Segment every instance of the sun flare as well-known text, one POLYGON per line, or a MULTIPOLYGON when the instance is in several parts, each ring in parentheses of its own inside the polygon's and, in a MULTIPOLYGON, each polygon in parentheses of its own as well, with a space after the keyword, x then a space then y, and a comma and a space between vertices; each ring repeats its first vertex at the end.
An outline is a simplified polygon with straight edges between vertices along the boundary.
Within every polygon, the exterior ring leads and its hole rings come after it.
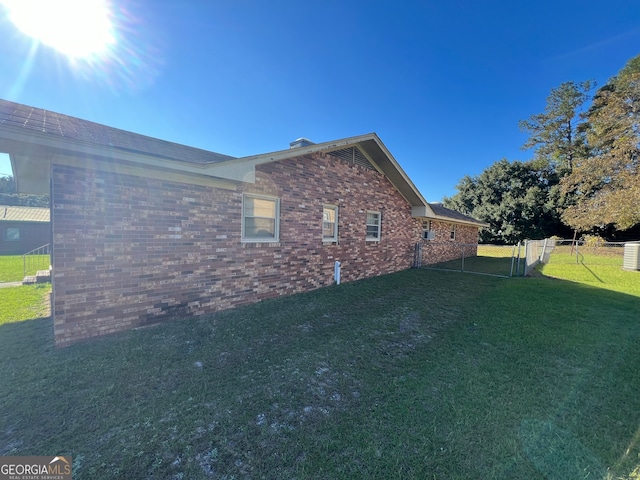
POLYGON ((106 0, 0 0, 1 4, 7 9, 9 17, 17 28, 37 41, 47 45, 72 59, 84 59, 99 55, 105 52, 114 45, 116 41, 114 29, 111 19, 111 12, 106 0))

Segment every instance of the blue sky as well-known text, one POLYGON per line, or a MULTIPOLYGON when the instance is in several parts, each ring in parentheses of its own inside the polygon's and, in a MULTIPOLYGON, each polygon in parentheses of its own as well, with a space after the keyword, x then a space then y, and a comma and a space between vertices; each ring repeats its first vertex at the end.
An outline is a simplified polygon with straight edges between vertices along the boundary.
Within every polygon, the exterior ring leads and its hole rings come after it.
MULTIPOLYGON (((636 0, 507 2, 502 0, 389 2, 348 0, 315 2, 224 0, 111 0, 116 29, 114 48, 108 60, 71 60, 17 30, 0 5, 0 97, 159 138, 235 156, 242 156, 287 149, 290 141, 303 136, 317 143, 375 131, 429 201, 437 201, 456 192, 455 186, 464 175, 476 175, 500 158, 527 160, 532 153, 520 149, 527 137, 518 129, 518 121, 543 110, 548 92, 563 82, 594 79, 601 85, 640 52, 640 3, 636 0)), ((10 167, 0 160, 0 174, 10 167)))

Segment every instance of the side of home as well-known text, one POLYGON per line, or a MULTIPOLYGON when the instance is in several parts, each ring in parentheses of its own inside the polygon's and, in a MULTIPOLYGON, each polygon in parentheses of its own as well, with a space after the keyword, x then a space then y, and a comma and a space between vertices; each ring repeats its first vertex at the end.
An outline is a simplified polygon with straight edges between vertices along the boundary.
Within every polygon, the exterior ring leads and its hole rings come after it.
POLYGON ((423 239, 424 245, 422 251, 421 264, 426 265, 455 260, 463 257, 477 256, 478 230, 479 222, 467 216, 447 208, 438 203, 431 203, 430 206, 435 218, 423 219, 423 239))
POLYGON ((329 154, 313 154, 258 166, 255 184, 192 185, 171 180, 154 179, 58 165, 53 166, 53 196, 54 252, 53 259, 55 333, 58 344, 158 321, 162 317, 203 314, 267 298, 301 292, 333 283, 335 261, 341 262, 341 280, 345 282, 405 269, 411 266, 414 243, 420 238, 420 222, 411 216, 411 207, 387 179, 375 170, 349 164, 329 154), (323 214, 331 212, 337 217, 337 232, 323 220, 323 214), (332 235, 323 236, 323 223, 332 235), (261 223, 265 233, 255 226, 261 223))
POLYGON ((410 268, 413 264, 415 244, 422 239, 424 221, 456 223, 460 237, 476 240, 481 223, 435 213, 375 133, 319 144, 294 142, 291 149, 237 159, 127 132, 31 107, 0 101, 0 150, 10 154, 19 190, 51 194, 53 239, 52 263, 54 332, 56 344, 62 346, 84 339, 181 316, 201 315, 260 300, 309 290, 334 283, 336 261, 339 265, 342 283, 410 268))

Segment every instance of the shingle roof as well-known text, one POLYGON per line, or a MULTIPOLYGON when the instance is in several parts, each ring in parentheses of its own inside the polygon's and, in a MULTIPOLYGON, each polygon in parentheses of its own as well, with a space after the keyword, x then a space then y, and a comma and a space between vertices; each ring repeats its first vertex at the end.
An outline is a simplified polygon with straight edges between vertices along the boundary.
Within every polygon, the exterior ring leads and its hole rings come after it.
POLYGON ((435 214, 439 216, 446 217, 452 220, 456 220, 464 222, 485 223, 481 222, 474 218, 463 214, 451 209, 445 207, 440 203, 430 203, 429 205, 435 214))
POLYGON ((0 221, 42 222, 50 222, 50 208, 18 206, 10 206, 0 205, 0 221))
POLYGON ((130 132, 50 111, 16 103, 0 99, 0 124, 15 126, 25 129, 66 138, 114 148, 132 152, 139 152, 156 156, 190 163, 203 164, 215 163, 233 159, 234 157, 174 143, 130 132))

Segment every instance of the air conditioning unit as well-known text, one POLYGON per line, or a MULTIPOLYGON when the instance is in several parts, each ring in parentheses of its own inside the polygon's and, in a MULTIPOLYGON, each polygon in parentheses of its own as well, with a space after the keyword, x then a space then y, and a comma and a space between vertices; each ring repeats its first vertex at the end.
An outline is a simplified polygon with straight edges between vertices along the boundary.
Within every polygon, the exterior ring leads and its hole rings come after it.
POLYGON ((624 246, 623 269, 626 270, 640 270, 640 242, 627 242, 624 246))
POLYGON ((423 231, 423 239, 427 240, 431 240, 435 239, 435 231, 423 231))

